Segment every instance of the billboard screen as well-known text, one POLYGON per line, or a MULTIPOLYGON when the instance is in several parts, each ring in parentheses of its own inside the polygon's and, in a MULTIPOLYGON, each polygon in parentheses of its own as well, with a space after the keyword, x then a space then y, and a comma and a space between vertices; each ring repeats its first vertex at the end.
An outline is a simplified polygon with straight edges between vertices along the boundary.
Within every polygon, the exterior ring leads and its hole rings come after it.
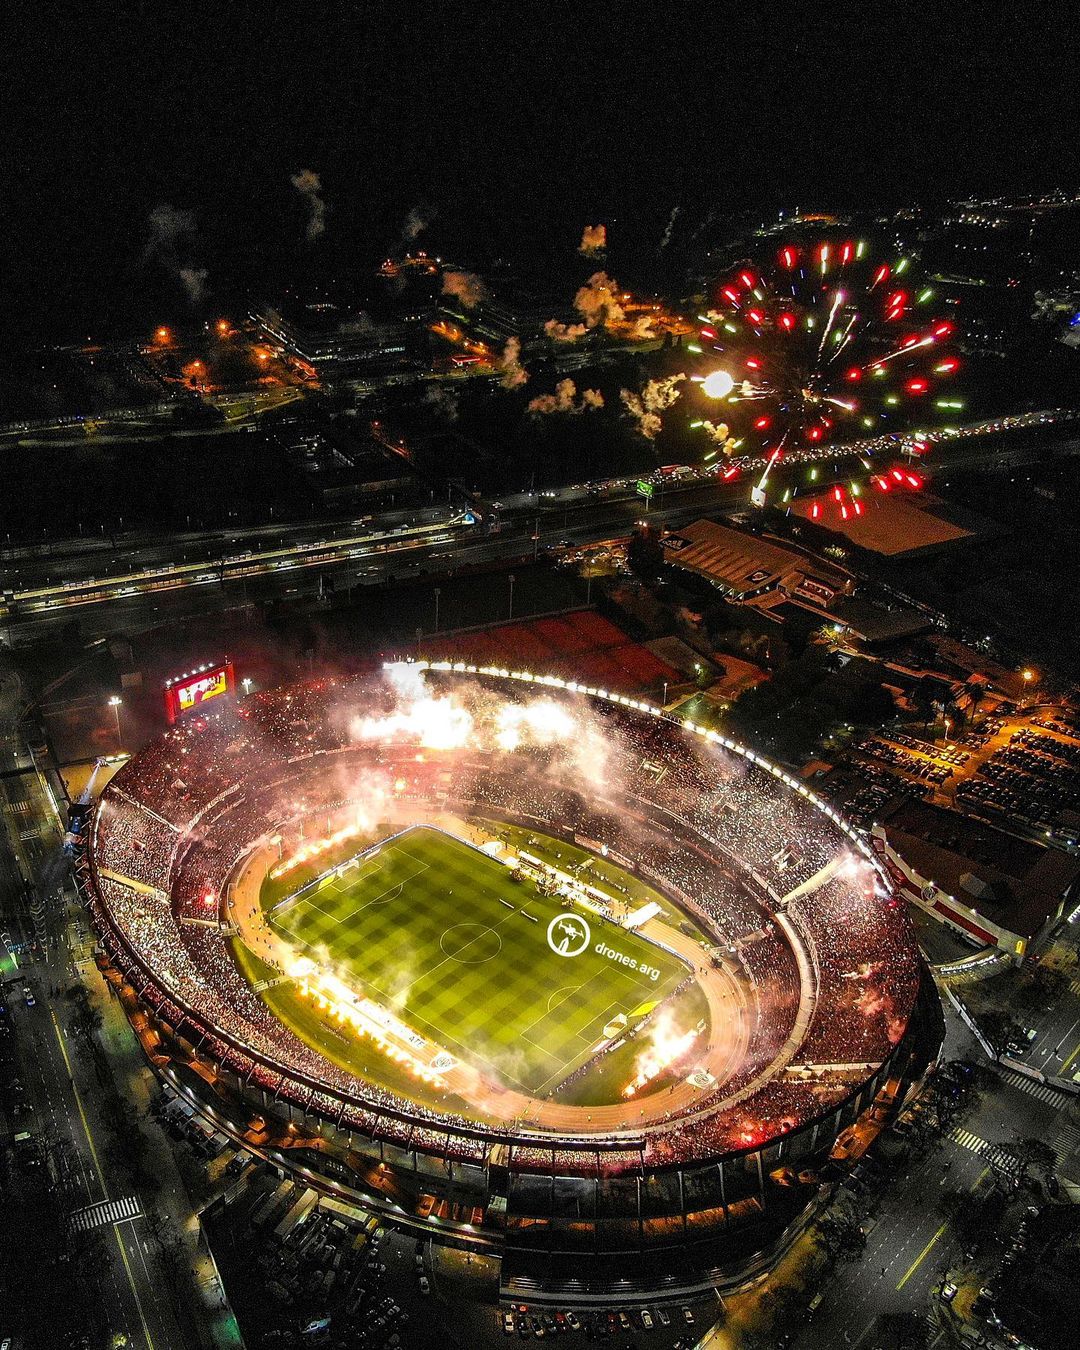
POLYGON ((164 693, 167 718, 170 724, 210 702, 232 692, 235 682, 233 664, 227 660, 218 665, 206 667, 166 682, 164 693))

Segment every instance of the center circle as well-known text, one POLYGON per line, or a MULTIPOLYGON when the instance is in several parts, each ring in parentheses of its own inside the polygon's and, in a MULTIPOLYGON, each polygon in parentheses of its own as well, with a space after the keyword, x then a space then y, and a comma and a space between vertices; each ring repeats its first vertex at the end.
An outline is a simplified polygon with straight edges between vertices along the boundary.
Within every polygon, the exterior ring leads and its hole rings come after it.
POLYGON ((445 929, 440 940, 440 947, 446 956, 463 964, 481 964, 494 958, 502 950, 502 939, 494 929, 478 923, 462 923, 445 929))

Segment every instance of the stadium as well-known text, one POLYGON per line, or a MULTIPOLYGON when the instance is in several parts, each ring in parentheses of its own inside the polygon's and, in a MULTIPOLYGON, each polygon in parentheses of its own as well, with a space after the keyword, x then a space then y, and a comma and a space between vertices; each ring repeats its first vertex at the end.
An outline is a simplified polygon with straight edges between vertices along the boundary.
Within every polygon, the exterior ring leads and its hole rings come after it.
POLYGON ((500 1256, 504 1291, 565 1297, 701 1287, 766 1266, 815 1211, 827 1181, 909 1091, 936 1050, 933 996, 906 913, 864 838, 798 779, 724 737, 640 700, 551 676, 444 661, 415 661, 368 674, 267 690, 182 721, 128 762, 105 789, 91 824, 79 876, 103 948, 102 963, 158 1073, 251 1150, 419 1233, 500 1256))

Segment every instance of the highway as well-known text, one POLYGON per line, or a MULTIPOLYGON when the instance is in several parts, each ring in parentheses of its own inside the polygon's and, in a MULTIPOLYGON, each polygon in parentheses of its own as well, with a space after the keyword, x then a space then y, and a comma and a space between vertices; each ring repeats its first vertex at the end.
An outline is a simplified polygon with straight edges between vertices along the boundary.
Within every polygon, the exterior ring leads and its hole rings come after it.
MULTIPOLYGON (((648 501, 637 493, 634 478, 516 494, 499 501, 383 513, 340 524, 312 523, 261 526, 241 533, 206 532, 171 538, 69 541, 44 547, 6 549, 0 605, 0 625, 15 645, 78 614, 84 637, 138 628, 315 590, 321 576, 332 576, 336 590, 381 584, 426 573, 448 574, 464 567, 536 556, 540 548, 564 541, 579 545, 627 533, 641 517, 669 528, 700 516, 746 509, 747 477, 700 471, 678 475, 651 474, 653 497, 648 501)), ((987 443, 984 434, 1003 428, 996 422, 978 425, 941 441, 934 453, 935 472, 1012 465, 1046 449, 1016 442, 1006 447, 987 443)), ((1057 445, 1057 454, 1080 453, 1080 441, 1057 445)), ((836 457, 838 450, 805 452, 815 459, 836 457)), ((1009 428, 1016 435, 1031 423, 1016 418, 1009 428)), ((1037 422, 1051 414, 1031 414, 1037 422)))

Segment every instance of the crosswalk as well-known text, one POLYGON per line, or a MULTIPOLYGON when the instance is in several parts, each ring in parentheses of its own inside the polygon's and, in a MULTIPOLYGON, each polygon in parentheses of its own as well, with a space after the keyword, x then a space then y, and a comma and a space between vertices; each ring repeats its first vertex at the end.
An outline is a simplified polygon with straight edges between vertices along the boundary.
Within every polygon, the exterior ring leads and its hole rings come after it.
POLYGON ((952 1130, 948 1136, 955 1143, 977 1154, 981 1155, 987 1146, 987 1142, 970 1131, 957 1127, 952 1130))
POLYGON ((1064 1108, 1072 1099, 1068 1094, 1013 1070, 1004 1069, 1000 1071, 1001 1078, 1008 1084, 1025 1092, 1039 1100, 1051 1104, 1057 1108, 1064 1108))
POLYGON ((77 1232, 85 1232, 100 1227, 141 1217, 142 1213, 137 1197, 129 1196, 120 1199, 103 1201, 87 1207, 72 1214, 70 1222, 73 1230, 77 1232))
POLYGON ((1068 1160, 1080 1152, 1080 1126, 1069 1120, 1062 1119, 1056 1122, 1047 1141, 1057 1154, 1059 1163, 1068 1160))
POLYGON ((1050 1087, 1049 1083, 1039 1083, 1038 1079, 1029 1079, 1025 1073, 1018 1073, 1013 1069, 999 1069, 1000 1076, 1011 1087, 1018 1088, 1042 1102, 1047 1102, 1059 1110, 1073 1101, 1068 1092, 1062 1092, 1057 1088, 1050 1087))

